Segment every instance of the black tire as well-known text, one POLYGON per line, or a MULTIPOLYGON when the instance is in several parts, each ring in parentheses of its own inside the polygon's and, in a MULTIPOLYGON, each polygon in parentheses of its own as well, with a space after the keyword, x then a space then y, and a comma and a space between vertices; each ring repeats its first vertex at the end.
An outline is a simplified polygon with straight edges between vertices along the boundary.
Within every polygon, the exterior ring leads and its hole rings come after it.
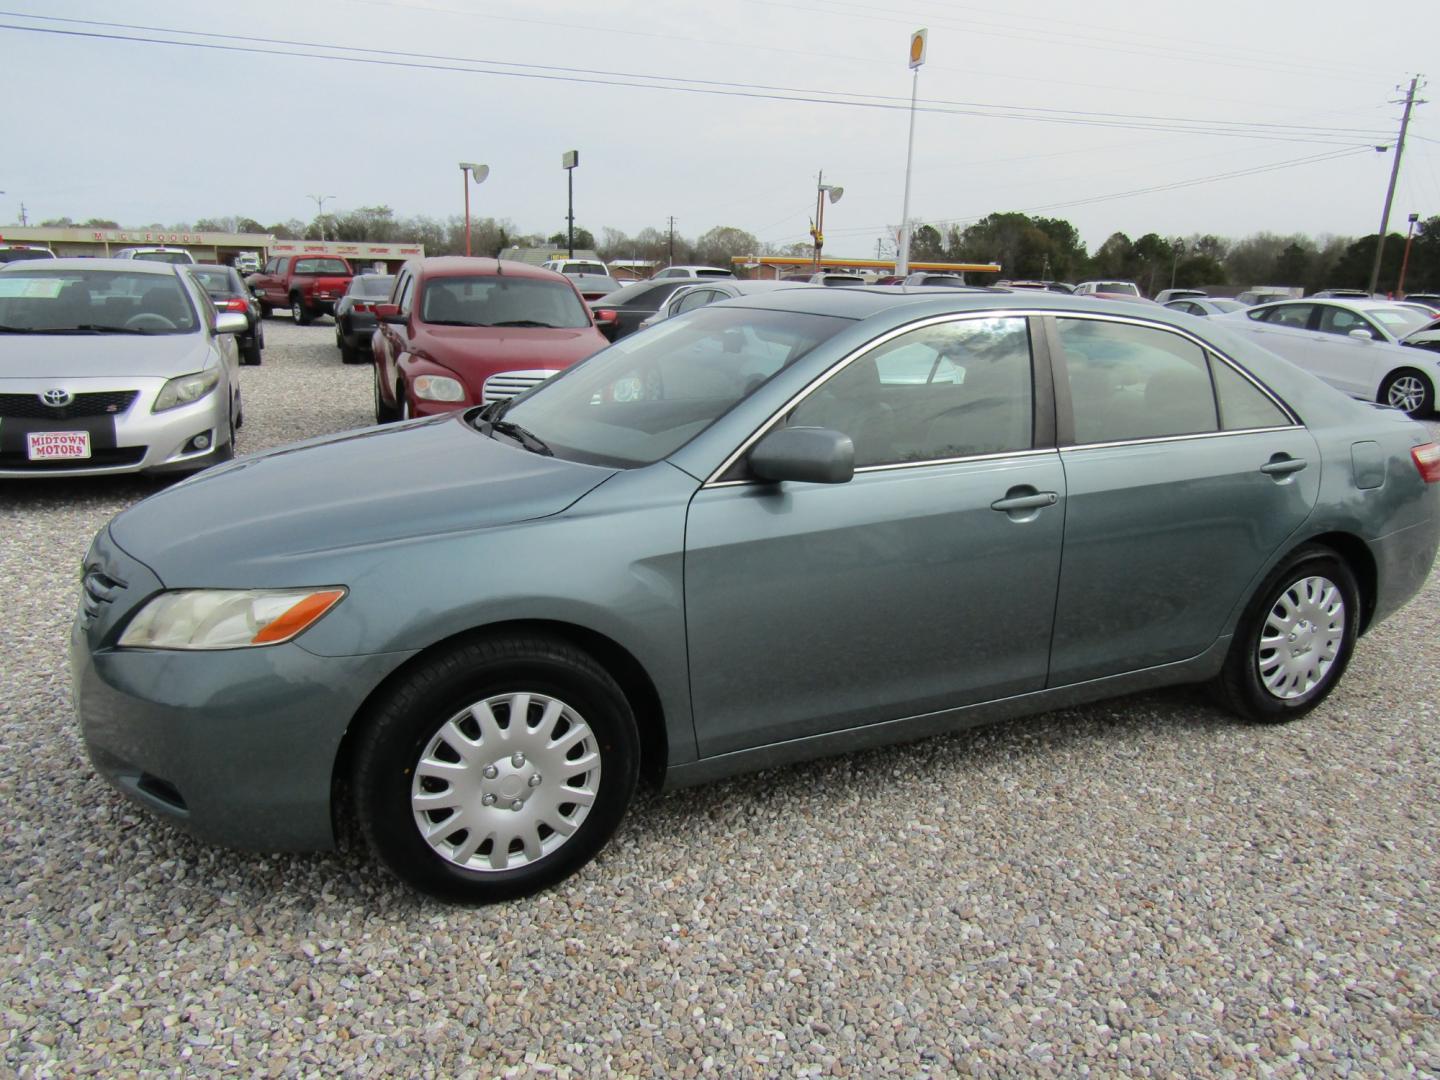
POLYGON ((1414 419, 1421 419, 1431 416, 1435 407, 1435 392, 1433 383, 1425 374, 1417 370, 1405 368, 1390 373, 1383 382, 1378 397, 1379 402, 1401 409, 1414 419))
POLYGON ((377 424, 384 424, 396 421, 399 417, 399 412, 397 408, 387 403, 382 395, 380 367, 377 361, 374 372, 374 398, 375 416, 377 424))
POLYGON ((361 721, 353 769, 353 797, 358 824, 371 849, 392 872, 416 889, 444 899, 477 904, 503 901, 533 894, 575 873, 601 850, 624 817, 638 778, 639 742, 633 713, 620 687, 592 657, 563 641, 528 635, 458 643, 421 660, 381 695, 361 721), (422 834, 420 819, 432 826, 455 822, 455 832, 422 834), (516 729, 518 695, 526 695, 525 729, 516 729), (414 805, 428 796, 438 799, 430 810, 414 805), (461 734, 468 759, 452 749, 461 734), (574 828, 568 834, 545 823, 552 820, 574 828), (556 740, 575 739, 575 745, 552 750, 556 740))
POLYGON ((262 300, 258 302, 262 319, 267 319, 272 317, 274 309, 272 305, 262 300))
POLYGON ((1287 557, 1258 590, 1241 619, 1224 667, 1213 685, 1222 704, 1241 717, 1254 722, 1279 723, 1296 719, 1322 703, 1344 674, 1359 632, 1360 596, 1355 577, 1344 561, 1328 548, 1306 544, 1287 557), (1338 595, 1326 599, 1328 586, 1338 595), (1266 644, 1266 636, 1279 644, 1266 644))
POLYGON ((260 340, 255 340, 240 349, 240 359, 242 364, 248 366, 258 366, 262 364, 261 345, 260 340))
POLYGON ((298 325, 310 325, 314 319, 314 314, 306 308, 300 297, 296 295, 291 298, 291 310, 293 321, 298 325))
POLYGON ((360 362, 362 358, 355 346, 351 345, 342 335, 337 335, 342 364, 354 364, 360 362))

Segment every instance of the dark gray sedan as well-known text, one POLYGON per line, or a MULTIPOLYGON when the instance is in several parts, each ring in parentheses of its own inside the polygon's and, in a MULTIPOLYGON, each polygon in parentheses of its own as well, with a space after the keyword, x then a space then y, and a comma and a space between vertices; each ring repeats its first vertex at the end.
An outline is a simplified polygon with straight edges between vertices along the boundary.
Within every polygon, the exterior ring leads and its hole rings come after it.
POLYGON ((212 842, 264 848, 326 848, 338 818, 354 818, 380 860, 414 887, 456 900, 491 901, 527 894, 572 874, 604 846, 642 777, 675 786, 1171 684, 1207 682, 1238 716, 1265 723, 1294 719, 1320 704, 1340 680, 1358 638, 1418 591, 1440 542, 1440 448, 1399 411, 1352 400, 1209 319, 1054 295, 856 288, 780 290, 710 305, 630 337, 507 403, 303 443, 222 466, 141 502, 101 530, 87 556, 71 654, 78 712, 95 767, 130 798, 212 842))

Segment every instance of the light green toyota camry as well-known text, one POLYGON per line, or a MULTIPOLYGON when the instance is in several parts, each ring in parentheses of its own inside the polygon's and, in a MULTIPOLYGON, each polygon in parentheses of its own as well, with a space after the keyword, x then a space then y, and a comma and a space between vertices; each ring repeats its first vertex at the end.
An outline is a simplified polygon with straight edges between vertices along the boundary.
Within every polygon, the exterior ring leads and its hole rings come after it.
POLYGON ((127 796, 214 843, 269 849, 324 849, 351 818, 385 866, 420 890, 461 901, 500 901, 545 888, 581 868, 611 837, 640 779, 676 786, 1170 684, 1209 682, 1229 709, 1252 722, 1289 721, 1317 707, 1336 686, 1361 635, 1415 594, 1430 570, 1440 535, 1440 447, 1400 411, 1352 400, 1245 339, 1161 308, 1032 293, 854 288, 778 290, 704 307, 627 338, 509 403, 315 440, 219 466, 142 502, 103 528, 87 556, 71 649, 76 703, 94 766, 127 796))

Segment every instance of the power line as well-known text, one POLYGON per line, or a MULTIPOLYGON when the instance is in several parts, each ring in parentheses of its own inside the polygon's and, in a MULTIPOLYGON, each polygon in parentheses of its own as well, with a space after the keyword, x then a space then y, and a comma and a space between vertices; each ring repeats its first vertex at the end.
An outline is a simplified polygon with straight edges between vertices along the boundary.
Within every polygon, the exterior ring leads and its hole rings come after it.
MULTIPOLYGON (((187 41, 51 27, 0 24, 0 29, 103 40, 252 54, 288 56, 383 66, 664 90, 685 93, 741 97, 897 111, 908 108, 908 102, 900 96, 812 90, 804 88, 495 60, 337 45, 331 43, 207 32, 106 21, 74 19, 0 11, 0 16, 12 17, 249 43, 245 45, 218 44, 213 41, 187 41), (308 50, 321 49, 342 55, 300 53, 257 46, 278 46, 308 50), (500 67, 527 69, 504 72, 500 67)), ((1170 131, 1226 137, 1350 146, 1379 137, 1376 132, 1358 128, 1337 129, 1315 125, 1287 125, 1256 121, 1214 121, 1191 118, 1054 109, 927 98, 921 112, 1148 131, 1170 131)))

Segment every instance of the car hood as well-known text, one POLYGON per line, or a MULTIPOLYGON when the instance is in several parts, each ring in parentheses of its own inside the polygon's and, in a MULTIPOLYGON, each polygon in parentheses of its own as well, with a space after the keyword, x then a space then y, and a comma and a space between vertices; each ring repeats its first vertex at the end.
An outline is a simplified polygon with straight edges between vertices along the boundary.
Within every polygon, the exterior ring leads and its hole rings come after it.
POLYGON ((422 339, 417 340, 414 355, 430 359, 462 373, 474 364, 489 369, 497 365, 519 368, 529 367, 562 369, 590 356, 610 343, 591 326, 569 329, 502 327, 453 327, 425 326, 422 339))
POLYGON ((0 336, 0 378, 50 379, 110 377, 131 378, 144 376, 171 377, 204 369, 211 354, 206 338, 202 333, 140 335, 120 334, 68 334, 56 335, 20 334, 0 336))
POLYGON ((504 525, 558 514, 614 474, 615 470, 544 457, 474 431, 459 413, 409 423, 347 432, 244 457, 204 472, 155 495, 117 516, 110 527, 114 542, 150 567, 168 587, 247 587, 296 584, 286 569, 322 553, 371 548, 414 538, 504 525))

